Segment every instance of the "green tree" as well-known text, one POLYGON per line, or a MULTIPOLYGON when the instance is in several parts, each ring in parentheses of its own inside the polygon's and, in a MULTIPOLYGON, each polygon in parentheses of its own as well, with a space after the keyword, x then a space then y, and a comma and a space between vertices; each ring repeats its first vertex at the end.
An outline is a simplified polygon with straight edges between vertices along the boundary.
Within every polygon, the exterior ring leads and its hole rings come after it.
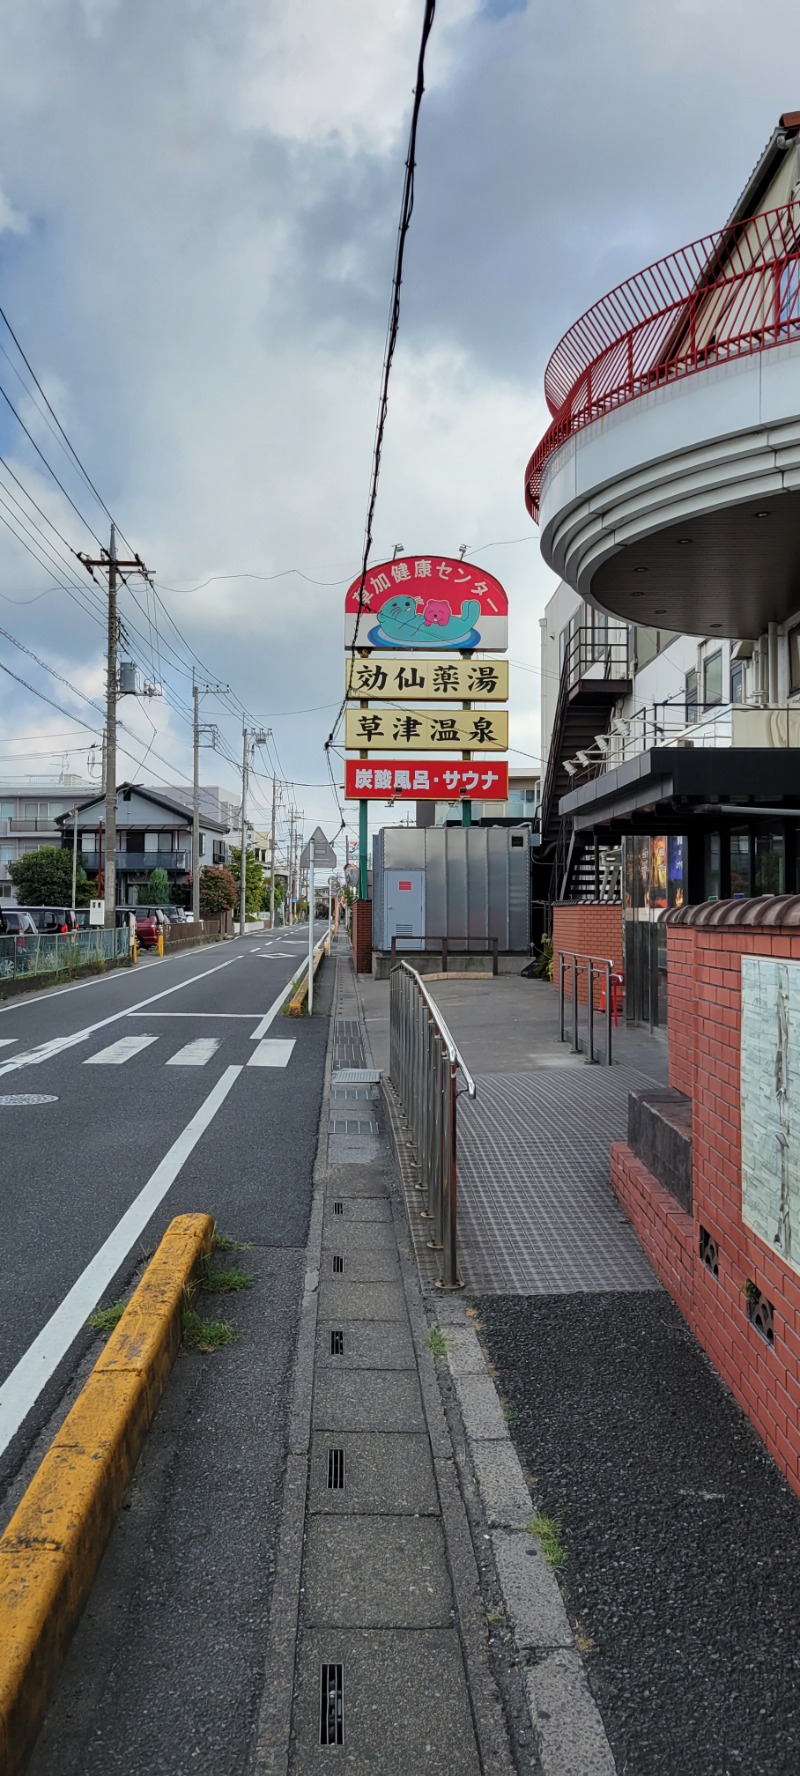
POLYGON ((200 874, 200 918, 211 918, 234 908, 237 898, 237 886, 230 871, 224 868, 214 868, 210 866, 202 866, 200 874))
MULTIPOLYGON (((264 879, 262 866, 256 857, 248 851, 246 858, 246 879, 245 883, 246 919, 257 919, 261 910, 263 885, 264 879)), ((236 884, 237 896, 237 918, 239 915, 238 896, 241 877, 241 849, 233 846, 230 849, 230 866, 236 884)))
MULTIPOLYGON (((271 878, 267 874, 264 878, 260 906, 260 911, 269 912, 271 904, 271 878)), ((275 901, 276 909, 283 904, 284 896, 284 882, 276 875, 275 882, 275 901)))
POLYGON ((157 906, 162 906, 171 901, 170 883, 167 871, 162 867, 156 867, 151 872, 148 879, 149 894, 151 903, 157 906))
MULTIPOLYGON (((49 905, 70 906, 72 897, 72 851, 49 845, 23 855, 9 865, 9 873, 21 905, 49 905)), ((79 866, 77 874, 77 884, 86 883, 86 873, 79 866)))

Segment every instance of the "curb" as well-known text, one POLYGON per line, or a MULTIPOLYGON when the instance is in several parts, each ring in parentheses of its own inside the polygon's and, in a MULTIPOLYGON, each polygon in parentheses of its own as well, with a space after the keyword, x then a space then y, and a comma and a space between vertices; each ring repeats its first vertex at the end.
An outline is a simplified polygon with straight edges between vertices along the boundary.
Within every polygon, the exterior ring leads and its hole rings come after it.
POLYGON ((0 1541, 0 1769, 8 1776, 20 1771, 33 1744, 70 1641, 179 1347, 185 1295, 201 1258, 211 1250, 214 1223, 208 1214, 181 1215, 173 1220, 121 1318, 31 1482, 0 1541))
MULTIPOLYGON (((305 1002, 307 998, 309 985, 308 965, 304 964, 304 977, 288 1004, 286 1015, 292 1017, 302 1016, 304 1012, 305 1002)), ((328 953, 329 939, 325 937, 314 955, 312 972, 315 979, 324 956, 328 953)))

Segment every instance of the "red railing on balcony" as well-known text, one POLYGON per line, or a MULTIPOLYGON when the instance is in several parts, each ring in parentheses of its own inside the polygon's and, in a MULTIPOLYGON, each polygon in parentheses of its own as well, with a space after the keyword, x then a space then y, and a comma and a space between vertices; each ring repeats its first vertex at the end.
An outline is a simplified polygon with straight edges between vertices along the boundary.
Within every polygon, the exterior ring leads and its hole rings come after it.
POLYGON ((747 356, 800 337, 800 201, 741 221, 684 247, 617 286, 574 323, 554 351, 545 372, 545 395, 554 420, 530 460, 526 473, 526 504, 537 521, 542 477, 548 459, 569 437, 609 411, 667 383, 736 357, 747 356))

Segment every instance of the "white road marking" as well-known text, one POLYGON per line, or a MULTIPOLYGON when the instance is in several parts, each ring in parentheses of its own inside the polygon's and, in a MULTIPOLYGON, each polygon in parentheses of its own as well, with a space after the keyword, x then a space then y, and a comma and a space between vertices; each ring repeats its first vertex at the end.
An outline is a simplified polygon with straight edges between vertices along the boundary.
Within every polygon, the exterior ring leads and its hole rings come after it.
POLYGON ((0 1388, 0 1454, 7 1446, 64 1357, 92 1311, 168 1191, 241 1072, 241 1066, 231 1066, 226 1069, 90 1263, 0 1388))
POLYGON ((0 1038, 0 1047, 5 1046, 11 1045, 19 1039, 17 1038, 0 1038))
POLYGON ((221 1038, 208 1037, 196 1039, 188 1043, 167 1061, 166 1065, 177 1066, 203 1066, 209 1061, 220 1045, 221 1038))
POLYGON ((83 1064, 88 1065, 122 1065, 159 1039, 152 1035, 135 1036, 131 1035, 123 1037, 97 1053, 88 1057, 83 1064))
POLYGON ((24 1066, 39 1064, 67 1049, 85 1041, 97 1031, 155 1003, 167 996, 205 979, 244 958, 240 955, 166 989, 90 1025, 69 1036, 56 1038, 0 1063, 0 1077, 24 1066))
POLYGON ((259 1042, 247 1065, 257 1067, 286 1068, 295 1044, 295 1039, 273 1039, 259 1042))
POLYGON ((131 1017, 147 1019, 149 1021, 156 1018, 171 1019, 197 1019, 201 1018, 218 1019, 230 1019, 252 1021, 260 1016, 257 1012, 241 1014, 217 1012, 131 1012, 125 1014, 131 1017))

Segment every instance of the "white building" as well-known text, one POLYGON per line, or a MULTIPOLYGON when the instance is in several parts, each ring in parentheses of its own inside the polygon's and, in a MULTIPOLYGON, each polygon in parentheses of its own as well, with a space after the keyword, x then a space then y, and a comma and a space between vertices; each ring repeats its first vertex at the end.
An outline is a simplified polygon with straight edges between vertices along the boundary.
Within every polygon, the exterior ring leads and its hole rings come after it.
POLYGON ((549 759, 543 788, 542 835, 550 872, 540 882, 543 899, 588 899, 614 888, 613 871, 604 867, 625 840, 624 872, 615 883, 634 925, 674 902, 796 890, 800 877, 800 111, 782 117, 731 215, 721 230, 635 275, 595 304, 564 336, 547 366, 545 385, 553 420, 527 467, 525 495, 541 527, 542 554, 561 579, 542 623, 543 749, 549 759))

